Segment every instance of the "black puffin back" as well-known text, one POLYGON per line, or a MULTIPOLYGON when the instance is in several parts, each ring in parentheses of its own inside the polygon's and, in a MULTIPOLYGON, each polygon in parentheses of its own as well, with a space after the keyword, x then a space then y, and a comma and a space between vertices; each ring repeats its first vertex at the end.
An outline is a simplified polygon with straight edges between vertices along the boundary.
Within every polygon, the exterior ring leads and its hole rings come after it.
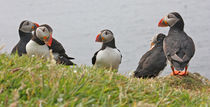
POLYGON ((158 76, 160 72, 161 71, 165 68, 167 64, 167 60, 164 53, 163 48, 163 38, 164 40, 165 36, 164 34, 160 34, 160 36, 162 40, 156 44, 153 48, 144 54, 141 58, 139 62, 139 64, 137 68, 134 73, 134 77, 141 78, 150 78, 158 76), (162 37, 163 35, 164 37, 162 37))
MULTIPOLYGON (((32 33, 26 33, 24 32, 19 30, 19 34, 20 40, 19 41, 12 50, 11 54, 13 54, 17 52, 19 56, 22 56, 22 54, 26 54, 26 45, 30 40, 32 37, 32 33)), ((24 23, 22 22, 20 26, 24 23)))
POLYGON ((167 64, 166 63, 167 60, 165 56, 162 48, 158 47, 154 47, 153 49, 145 53, 142 57, 137 68, 134 73, 134 77, 141 78, 150 78, 158 76, 161 70, 162 71, 164 69, 167 64))
POLYGON ((60 42, 53 38, 51 46, 47 46, 52 50, 53 53, 59 53, 61 55, 66 57, 70 59, 75 59, 71 57, 68 57, 68 55, 66 55, 66 52, 63 46, 60 42))

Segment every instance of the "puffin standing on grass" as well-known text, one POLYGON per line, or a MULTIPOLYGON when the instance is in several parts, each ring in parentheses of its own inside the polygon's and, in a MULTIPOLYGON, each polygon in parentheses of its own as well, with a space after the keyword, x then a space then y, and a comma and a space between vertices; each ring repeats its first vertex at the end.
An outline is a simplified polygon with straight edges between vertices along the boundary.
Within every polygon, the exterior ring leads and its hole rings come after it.
POLYGON ((69 59, 75 59, 71 57, 70 57, 65 53, 65 49, 63 47, 61 43, 60 43, 56 40, 52 38, 52 34, 53 30, 52 29, 49 25, 45 24, 37 28, 32 38, 28 43, 26 46, 26 50, 28 55, 36 55, 42 57, 49 58, 50 56, 50 48, 52 51, 52 55, 53 53, 54 58, 58 64, 71 65, 76 65, 69 59))
POLYGON ((101 42, 103 43, 101 49, 96 52, 92 58, 92 64, 96 66, 97 67, 108 68, 108 69, 110 68, 114 70, 118 70, 120 64, 122 59, 122 56, 119 50, 119 49, 116 48, 115 43, 115 39, 113 34, 110 30, 104 29, 106 30, 103 30, 98 34, 96 38, 96 42, 101 42))
POLYGON ((161 33, 156 36, 154 37, 153 38, 151 42, 151 49, 142 56, 139 62, 139 64, 135 72, 134 73, 134 77, 141 78, 150 78, 158 76, 160 72, 161 71, 165 68, 167 64, 167 60, 164 54, 163 47, 163 41, 165 37, 165 35, 161 33))
POLYGON ((170 28, 168 35, 164 40, 163 44, 164 50, 164 52, 171 65, 172 73, 172 75, 187 75, 188 73, 187 68, 188 70, 188 64, 191 59, 194 55, 195 51, 195 46, 193 41, 184 31, 184 22, 180 14, 176 12, 171 12, 173 13, 170 13, 166 16, 161 19, 158 25, 160 27, 165 27, 169 26, 170 28))
POLYGON ((23 21, 22 21, 19 27, 19 35, 20 39, 18 43, 16 45, 12 50, 11 54, 13 54, 17 52, 19 56, 22 56, 22 54, 26 54, 26 45, 30 40, 32 37, 32 31, 33 31, 38 27, 40 26, 36 23, 30 22, 32 21, 25 20, 23 21))

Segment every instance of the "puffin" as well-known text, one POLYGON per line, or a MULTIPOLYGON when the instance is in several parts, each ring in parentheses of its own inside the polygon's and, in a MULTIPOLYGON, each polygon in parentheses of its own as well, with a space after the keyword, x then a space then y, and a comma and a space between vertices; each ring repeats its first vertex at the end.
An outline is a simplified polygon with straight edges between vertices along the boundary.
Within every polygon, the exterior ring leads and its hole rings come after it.
POLYGON ((52 55, 53 53, 54 58, 58 64, 71 65, 75 65, 71 60, 75 58, 73 58, 68 56, 65 52, 66 52, 64 48, 61 43, 56 40, 57 39, 52 38, 52 34, 53 30, 52 29, 49 25, 45 24, 39 26, 34 33, 31 39, 26 46, 26 50, 28 55, 30 56, 34 55, 46 58, 49 58, 50 56, 50 50, 52 50, 52 55))
POLYGON ((32 37, 32 32, 38 27, 40 26, 36 23, 32 22, 28 20, 23 20, 25 21, 22 21, 19 27, 18 32, 19 30, 19 35, 20 39, 19 41, 12 50, 11 53, 11 54, 15 54, 17 52, 19 56, 23 56, 21 55, 26 54, 26 45, 30 40, 32 37))
POLYGON ((159 33, 158 35, 154 36, 151 42, 151 49, 144 54, 141 58, 139 62, 139 64, 137 68, 134 72, 134 77, 139 78, 153 78, 159 75, 160 71, 161 71, 165 68, 167 64, 167 60, 164 53, 163 48, 163 41, 165 37, 165 34, 159 33))
POLYGON ((95 41, 97 42, 101 42, 102 44, 101 50, 100 48, 97 52, 96 51, 93 57, 92 58, 92 64, 97 67, 109 69, 114 70, 118 70, 120 63, 121 65, 122 55, 119 49, 118 50, 115 44, 115 39, 113 34, 111 30, 105 29, 101 31, 100 32, 97 36, 95 41))
POLYGON ((193 41, 192 38, 187 35, 184 30, 184 22, 181 16, 178 12, 172 12, 162 18, 159 22, 158 26, 161 27, 165 27, 169 26, 170 28, 168 34, 165 38, 163 42, 163 49, 165 54, 167 58, 170 63, 172 71, 171 75, 177 75, 184 76, 188 74, 188 69, 189 63, 191 59, 194 55, 195 51, 195 46, 193 41))

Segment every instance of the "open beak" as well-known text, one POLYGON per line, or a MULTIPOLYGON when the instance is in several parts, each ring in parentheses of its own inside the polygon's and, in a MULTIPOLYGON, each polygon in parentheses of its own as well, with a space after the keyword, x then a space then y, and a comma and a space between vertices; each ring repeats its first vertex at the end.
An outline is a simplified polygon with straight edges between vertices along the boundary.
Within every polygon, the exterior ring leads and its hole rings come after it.
POLYGON ((104 38, 100 35, 102 34, 100 32, 97 36, 95 41, 98 42, 102 42, 104 38))
POLYGON ((39 27, 39 24, 35 23, 34 24, 33 22, 34 26, 32 26, 33 31, 34 30, 39 27))
MULTIPOLYGON (((46 41, 45 40, 45 44, 46 44, 51 47, 53 38, 52 39, 52 34, 50 34, 50 38, 46 41)), ((45 37, 44 39, 46 40, 45 37)))
POLYGON ((158 27, 165 27, 169 26, 166 19, 167 19, 167 16, 163 17, 160 21, 158 25, 158 27))

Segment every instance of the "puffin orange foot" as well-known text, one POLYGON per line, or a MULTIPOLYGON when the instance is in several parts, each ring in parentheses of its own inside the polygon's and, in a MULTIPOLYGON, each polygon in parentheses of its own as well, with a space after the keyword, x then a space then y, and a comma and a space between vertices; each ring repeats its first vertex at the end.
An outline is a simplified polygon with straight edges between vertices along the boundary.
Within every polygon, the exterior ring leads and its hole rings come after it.
POLYGON ((181 72, 179 71, 174 71, 170 74, 173 75, 177 75, 181 72))
POLYGON ((184 71, 182 72, 181 72, 177 75, 184 76, 188 75, 188 71, 184 71))

